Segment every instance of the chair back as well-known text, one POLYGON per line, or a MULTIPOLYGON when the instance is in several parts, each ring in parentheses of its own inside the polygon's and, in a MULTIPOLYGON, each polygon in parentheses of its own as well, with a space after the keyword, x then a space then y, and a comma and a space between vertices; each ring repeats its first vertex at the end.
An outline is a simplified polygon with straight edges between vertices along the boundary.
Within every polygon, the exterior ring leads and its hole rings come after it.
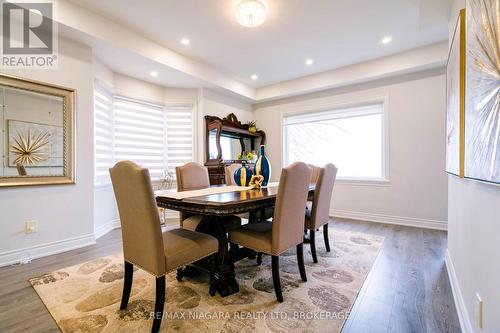
POLYGON ((315 228, 318 228, 327 223, 328 223, 330 216, 330 206, 333 189, 338 169, 334 164, 328 164, 321 168, 320 170, 318 179, 316 185, 312 207, 311 216, 311 221, 315 228))
POLYGON ((234 175, 236 171, 237 170, 242 167, 242 164, 234 163, 233 164, 227 165, 225 167, 225 181, 226 185, 231 186, 237 185, 234 179, 234 175))
POLYGON ((124 256, 125 260, 140 267, 149 272, 157 276, 164 275, 166 268, 162 234, 159 216, 150 178, 149 171, 130 161, 121 161, 109 170, 119 212, 121 226, 124 256))
MULTIPOLYGON (((210 187, 210 182, 209 178, 208 169, 202 165, 193 161, 182 166, 176 167, 176 173, 177 191, 179 192, 193 190, 197 190, 206 188, 210 187)), ((180 222, 180 226, 183 227, 183 221, 194 214, 185 213, 181 212, 179 214, 180 222)))
POLYGON ((278 255, 291 247, 299 244, 303 242, 304 226, 304 213, 306 206, 311 174, 311 170, 305 163, 297 162, 282 170, 278 190, 272 227, 272 248, 271 246, 272 255, 278 255))
POLYGON ((182 166, 176 167, 177 189, 179 192, 184 191, 195 190, 207 188, 210 186, 209 176, 207 168, 198 163, 194 162, 190 162, 182 166))
POLYGON ((317 166, 310 164, 307 165, 312 169, 311 179, 310 177, 310 182, 311 184, 315 184, 318 182, 319 176, 321 169, 322 168, 317 166))

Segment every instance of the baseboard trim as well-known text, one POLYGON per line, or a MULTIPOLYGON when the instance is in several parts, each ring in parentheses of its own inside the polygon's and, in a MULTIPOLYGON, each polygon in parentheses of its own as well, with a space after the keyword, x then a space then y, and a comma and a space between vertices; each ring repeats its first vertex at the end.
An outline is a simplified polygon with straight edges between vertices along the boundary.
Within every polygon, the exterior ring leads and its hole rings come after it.
POLYGON ((17 264, 27 259, 31 260, 64 252, 76 249, 95 244, 94 234, 92 233, 86 235, 38 245, 0 253, 0 267, 17 264))
POLYGON ((443 221, 417 218, 396 216, 391 215, 377 214, 372 213, 358 212, 344 210, 330 209, 330 215, 335 217, 352 219, 373 222, 391 224, 400 225, 423 228, 441 230, 447 230, 447 222, 443 221))
POLYGON ((119 219, 115 219, 110 221, 103 225, 99 226, 98 227, 94 229, 94 235, 96 240, 113 230, 120 227, 120 221, 119 219))
POLYGON ((448 248, 446 252, 445 262, 450 282, 455 305, 458 315, 462 333, 474 333, 472 326, 462 294, 456 274, 456 273, 448 248))

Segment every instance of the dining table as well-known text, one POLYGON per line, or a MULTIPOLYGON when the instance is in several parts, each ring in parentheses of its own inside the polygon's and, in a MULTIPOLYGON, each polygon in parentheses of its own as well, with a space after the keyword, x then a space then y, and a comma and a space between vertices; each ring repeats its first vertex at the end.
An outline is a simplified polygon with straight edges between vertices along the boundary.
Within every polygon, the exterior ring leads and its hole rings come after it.
MULTIPOLYGON (((217 238, 219 245, 217 257, 217 264, 215 274, 215 281, 218 293, 223 297, 239 292, 239 286, 236 280, 234 265, 235 261, 256 255, 252 250, 232 246, 230 252, 227 232, 222 221, 223 217, 228 216, 249 213, 249 223, 257 223, 270 218, 269 213, 275 205, 279 187, 279 183, 270 183, 266 186, 258 188, 235 186, 217 185, 204 189, 189 191, 178 192, 171 190, 161 190, 155 192, 156 201, 158 206, 163 208, 195 215, 204 215, 203 221, 197 226, 196 231, 209 234, 217 238)), ((309 200, 313 199, 315 184, 309 184, 309 200)), ((208 266, 207 262, 199 261, 197 266, 208 266)))

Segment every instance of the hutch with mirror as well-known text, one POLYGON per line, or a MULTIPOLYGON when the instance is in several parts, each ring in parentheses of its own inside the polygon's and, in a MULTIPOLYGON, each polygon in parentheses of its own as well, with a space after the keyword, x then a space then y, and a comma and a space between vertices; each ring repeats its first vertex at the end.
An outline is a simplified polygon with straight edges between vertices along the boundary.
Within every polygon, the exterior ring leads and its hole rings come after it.
POLYGON ((252 131, 249 124, 242 124, 232 112, 227 117, 221 118, 214 116, 205 116, 206 130, 205 151, 206 167, 208 168, 210 181, 212 185, 225 183, 225 165, 236 163, 240 164, 247 163, 252 169, 256 161, 259 146, 265 144, 265 135, 264 131, 258 130, 252 131), (253 152, 254 158, 249 160, 245 157, 249 152, 253 152))

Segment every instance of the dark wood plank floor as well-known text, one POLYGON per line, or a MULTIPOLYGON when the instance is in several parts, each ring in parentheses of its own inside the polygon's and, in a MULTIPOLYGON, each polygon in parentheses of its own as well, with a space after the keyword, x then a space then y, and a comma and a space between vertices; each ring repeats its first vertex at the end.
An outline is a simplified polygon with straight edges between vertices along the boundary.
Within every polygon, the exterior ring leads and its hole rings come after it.
MULTIPOLYGON (((459 323, 444 262, 446 246, 446 232, 348 220, 337 220, 330 224, 333 229, 360 232, 385 236, 385 241, 377 260, 366 281, 343 329, 343 333, 377 332, 398 333, 427 332, 447 332, 456 333, 460 332, 459 323)), ((59 332, 58 327, 28 282, 28 278, 121 251, 121 238, 119 230, 115 230, 99 239, 96 245, 36 260, 26 265, 0 268, 0 332, 59 332)))

